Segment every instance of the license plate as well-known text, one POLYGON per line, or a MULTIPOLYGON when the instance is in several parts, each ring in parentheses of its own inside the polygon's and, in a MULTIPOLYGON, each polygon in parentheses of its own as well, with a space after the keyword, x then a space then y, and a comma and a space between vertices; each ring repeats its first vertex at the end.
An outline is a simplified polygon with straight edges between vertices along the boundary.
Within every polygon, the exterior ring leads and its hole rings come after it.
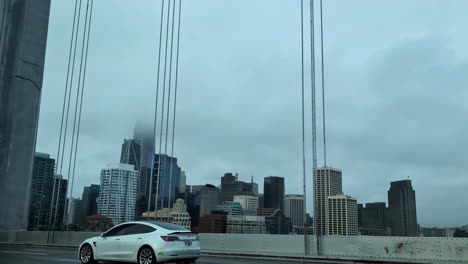
POLYGON ((192 244, 193 243, 189 240, 185 240, 185 246, 191 246, 192 244))

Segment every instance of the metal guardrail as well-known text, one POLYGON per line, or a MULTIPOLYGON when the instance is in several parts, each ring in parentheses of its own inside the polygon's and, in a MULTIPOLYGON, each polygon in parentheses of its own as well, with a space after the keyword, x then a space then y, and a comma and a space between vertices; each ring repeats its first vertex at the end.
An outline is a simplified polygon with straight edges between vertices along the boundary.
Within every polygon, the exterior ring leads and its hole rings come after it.
MULTIPOLYGON (((304 255, 304 237, 300 235, 235 234, 200 234, 201 248, 203 253, 212 254, 294 258, 319 259, 375 261, 409 263, 468 263, 468 239, 462 238, 399 237, 348 236, 321 236, 321 251, 319 255, 315 250, 315 236, 308 236, 309 242, 308 254, 304 255)), ((0 242, 9 243, 41 244, 78 246, 84 239, 101 234, 94 232, 56 232, 54 240, 47 243, 47 232, 35 231, 11 231, 7 232, 0 232, 0 242)))

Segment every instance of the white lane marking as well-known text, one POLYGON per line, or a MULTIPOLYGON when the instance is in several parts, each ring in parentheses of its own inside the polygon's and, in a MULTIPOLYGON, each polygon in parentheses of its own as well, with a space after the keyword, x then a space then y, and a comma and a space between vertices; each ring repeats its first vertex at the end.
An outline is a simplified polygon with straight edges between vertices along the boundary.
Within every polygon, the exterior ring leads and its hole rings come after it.
POLYGON ((35 252, 30 252, 14 251, 0 251, 0 252, 5 253, 20 254, 36 255, 41 255, 45 256, 49 254, 45 253, 35 252))

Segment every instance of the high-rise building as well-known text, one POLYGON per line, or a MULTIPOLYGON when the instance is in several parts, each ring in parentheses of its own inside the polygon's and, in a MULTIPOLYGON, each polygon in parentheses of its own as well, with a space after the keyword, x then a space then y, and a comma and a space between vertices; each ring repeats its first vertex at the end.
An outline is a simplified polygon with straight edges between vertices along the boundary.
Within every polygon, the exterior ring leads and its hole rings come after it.
POLYGON ((0 230, 25 230, 28 225, 28 219, 31 183, 35 150, 44 67, 50 7, 50 0, 37 1, 33 0, 2 0, 0 4, 0 205, 0 230))
POLYGON ((140 145, 140 153, 139 157, 140 161, 139 172, 139 177, 136 211, 136 216, 141 216, 143 212, 148 211, 149 190, 150 186, 151 170, 155 151, 154 146, 154 137, 153 130, 152 126, 143 124, 142 122, 137 122, 135 127, 133 140, 140 145))
POLYGON ((101 170, 101 184, 100 193, 98 199, 98 208, 99 214, 109 217, 115 225, 125 222, 134 220, 135 214, 135 204, 137 193, 138 178, 139 172, 135 170, 133 165, 117 163, 118 164, 111 164, 101 170))
POLYGON ((82 196, 82 208, 83 212, 82 213, 84 217, 92 215, 97 214, 98 211, 97 206, 97 199, 99 195, 100 185, 92 184, 92 185, 85 187, 84 188, 82 196))
POLYGON ((252 211, 256 212, 259 207, 259 201, 258 196, 250 195, 234 195, 233 199, 235 203, 236 202, 239 202, 244 210, 252 211))
POLYGON ((63 224, 63 220, 65 213, 65 208, 68 208, 68 205, 66 205, 66 199, 68 187, 68 180, 64 179, 62 175, 54 174, 54 181, 55 187, 52 187, 54 191, 52 198, 53 202, 53 206, 51 216, 51 230, 62 230, 63 224))
POLYGON ((141 146, 137 140, 133 139, 124 139, 124 143, 122 145, 120 160, 120 163, 134 165, 134 169, 140 172, 140 168, 141 166, 140 161, 141 161, 140 157, 141 153, 141 146))
POLYGON ((366 203, 365 207, 358 203, 358 222, 361 235, 380 236, 390 235, 388 225, 387 208, 385 202, 378 202, 374 203, 366 203))
POLYGON ((30 192, 29 218, 28 225, 28 230, 39 231, 48 230, 50 223, 49 224, 52 205, 53 188, 55 164, 55 160, 50 158, 49 154, 41 153, 36 153, 34 159, 34 164, 32 180, 30 192))
POLYGON ((318 214, 316 217, 314 214, 314 221, 317 221, 318 225, 318 233, 322 235, 327 235, 329 230, 328 225, 329 221, 328 220, 328 202, 327 198, 338 194, 342 194, 342 171, 331 167, 322 167, 317 169, 316 178, 317 176, 317 184, 316 188, 317 193, 316 197, 317 197, 318 214))
POLYGON ((284 201, 285 189, 284 178, 275 176, 264 177, 264 208, 270 208, 284 210, 284 201))
POLYGON ((328 235, 341 235, 345 236, 358 235, 358 222, 357 201, 355 198, 342 194, 330 196, 328 198, 328 228, 328 235))
POLYGON ((212 210, 215 210, 219 204, 219 188, 209 184, 205 185, 196 185, 192 186, 192 193, 197 194, 197 192, 200 196, 199 203, 199 214, 197 218, 204 216, 202 215, 210 214, 212 210))
POLYGON ((284 213, 286 217, 290 218, 292 223, 293 227, 304 227, 304 196, 302 195, 297 195, 291 194, 285 196, 284 205, 284 213))
POLYGON ((269 235, 270 234, 288 234, 293 231, 292 230, 292 224, 290 218, 286 217, 283 212, 279 209, 275 209, 272 214, 268 216, 265 216, 266 229, 269 235))
POLYGON ((186 175, 185 171, 181 171, 180 174, 179 191, 180 193, 184 193, 186 188, 185 189, 186 185, 186 175))
POLYGON ((70 207, 67 224, 71 226, 76 231, 76 227, 81 223, 79 222, 83 221, 85 216, 83 214, 82 204, 82 200, 78 198, 72 198, 71 200, 70 207))
POLYGON ((233 201, 233 196, 243 193, 248 193, 254 195, 258 194, 258 185, 252 181, 249 183, 238 180, 238 175, 230 173, 225 173, 225 175, 221 177, 221 185, 220 202, 229 201, 233 201))
MULTIPOLYGON (((171 208, 176 199, 179 195, 180 192, 179 189, 181 168, 178 165, 178 158, 162 154, 156 154, 155 159, 153 176, 151 195, 151 203, 150 210, 154 210, 154 204, 156 201, 156 194, 158 194, 158 199, 157 209, 167 208, 171 208)), ((148 197, 149 193, 145 196, 148 197)))
POLYGON ((392 236, 419 236, 417 221, 415 192, 411 184, 411 180, 403 180, 392 182, 388 194, 388 205, 389 203, 388 211, 389 227, 390 227, 392 236))

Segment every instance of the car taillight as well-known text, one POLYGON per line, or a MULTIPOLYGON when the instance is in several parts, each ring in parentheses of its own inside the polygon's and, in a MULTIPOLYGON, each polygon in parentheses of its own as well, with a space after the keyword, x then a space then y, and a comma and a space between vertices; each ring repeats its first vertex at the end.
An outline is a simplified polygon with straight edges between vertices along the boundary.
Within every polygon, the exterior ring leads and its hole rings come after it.
POLYGON ((162 239, 167 242, 178 241, 179 239, 179 237, 175 236, 161 236, 162 239))

